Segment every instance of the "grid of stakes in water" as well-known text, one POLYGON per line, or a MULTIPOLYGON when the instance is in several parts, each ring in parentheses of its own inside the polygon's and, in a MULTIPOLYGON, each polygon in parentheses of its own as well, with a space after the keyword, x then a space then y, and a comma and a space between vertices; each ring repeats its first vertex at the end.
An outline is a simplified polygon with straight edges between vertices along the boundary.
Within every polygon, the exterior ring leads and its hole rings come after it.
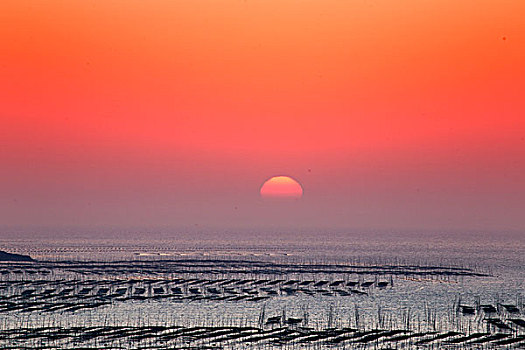
POLYGON ((334 310, 329 308, 326 324, 311 326, 307 309, 299 316, 287 316, 284 309, 278 314, 266 312, 266 302, 274 298, 292 298, 301 296, 332 298, 365 298, 383 290, 394 289, 400 279, 434 279, 446 281, 465 277, 484 278, 489 274, 464 267, 346 264, 295 264, 245 260, 219 260, 180 259, 156 261, 84 262, 77 261, 12 263, 0 265, 0 315, 17 315, 16 322, 4 320, 0 327, 0 346, 4 349, 203 349, 318 349, 322 348, 369 349, 439 349, 443 348, 466 349, 525 348, 525 322, 522 299, 518 296, 513 303, 484 303, 479 300, 472 304, 466 304, 459 299, 450 307, 454 320, 448 330, 437 324, 436 315, 432 309, 425 310, 425 328, 408 309, 394 319, 382 314, 379 305, 375 321, 360 321, 359 309, 356 304, 352 323, 344 324, 333 322, 334 310), (58 320, 88 310, 96 312, 128 303, 155 301, 174 303, 251 303, 259 305, 251 323, 245 320, 222 322, 208 320, 206 324, 195 325, 147 319, 132 319, 94 324, 86 321, 81 325, 70 325, 58 320), (31 321, 34 314, 40 315, 38 323, 31 321), (478 327, 471 327, 472 322, 477 322, 478 327))

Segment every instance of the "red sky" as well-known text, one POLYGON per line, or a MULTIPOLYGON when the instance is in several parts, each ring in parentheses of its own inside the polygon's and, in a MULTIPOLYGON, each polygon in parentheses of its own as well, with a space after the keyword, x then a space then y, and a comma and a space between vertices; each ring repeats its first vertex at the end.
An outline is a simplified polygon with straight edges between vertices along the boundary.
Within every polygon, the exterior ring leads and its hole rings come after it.
POLYGON ((361 228, 394 228, 525 230, 525 97, 525 3, 521 1, 411 1, 334 0, 314 1, 271 0, 167 1, 58 1, 2 0, 0 8, 0 225, 198 225, 245 226, 264 224, 361 228), (259 188, 268 177, 286 174, 298 179, 304 187, 304 197, 295 203, 271 204, 260 201, 259 188))

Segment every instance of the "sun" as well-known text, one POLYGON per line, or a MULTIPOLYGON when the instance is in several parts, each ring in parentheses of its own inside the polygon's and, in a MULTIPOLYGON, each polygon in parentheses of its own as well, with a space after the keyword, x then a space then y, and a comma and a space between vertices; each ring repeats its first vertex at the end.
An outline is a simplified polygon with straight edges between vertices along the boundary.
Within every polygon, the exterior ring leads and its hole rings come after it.
POLYGON ((266 198, 293 198, 297 199, 302 197, 303 193, 303 189, 299 182, 288 176, 275 176, 265 181, 260 190, 261 197, 266 198))

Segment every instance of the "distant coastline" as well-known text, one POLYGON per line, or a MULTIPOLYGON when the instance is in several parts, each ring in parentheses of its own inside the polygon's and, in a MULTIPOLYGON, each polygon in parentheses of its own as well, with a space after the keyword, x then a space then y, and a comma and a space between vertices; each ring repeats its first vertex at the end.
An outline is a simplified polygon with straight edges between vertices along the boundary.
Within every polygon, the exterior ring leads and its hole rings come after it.
POLYGON ((0 251, 0 261, 34 261, 34 259, 27 255, 16 254, 10 253, 4 251, 0 251))

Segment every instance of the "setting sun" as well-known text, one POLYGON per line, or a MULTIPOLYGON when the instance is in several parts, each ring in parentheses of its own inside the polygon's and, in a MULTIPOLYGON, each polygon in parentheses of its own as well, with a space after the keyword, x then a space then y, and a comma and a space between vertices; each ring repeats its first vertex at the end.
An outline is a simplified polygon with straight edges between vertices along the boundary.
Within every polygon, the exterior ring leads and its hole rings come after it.
POLYGON ((267 180, 262 186, 260 190, 260 195, 264 198, 301 198, 303 194, 303 189, 301 185, 295 180, 290 177, 286 176, 276 176, 267 180))

